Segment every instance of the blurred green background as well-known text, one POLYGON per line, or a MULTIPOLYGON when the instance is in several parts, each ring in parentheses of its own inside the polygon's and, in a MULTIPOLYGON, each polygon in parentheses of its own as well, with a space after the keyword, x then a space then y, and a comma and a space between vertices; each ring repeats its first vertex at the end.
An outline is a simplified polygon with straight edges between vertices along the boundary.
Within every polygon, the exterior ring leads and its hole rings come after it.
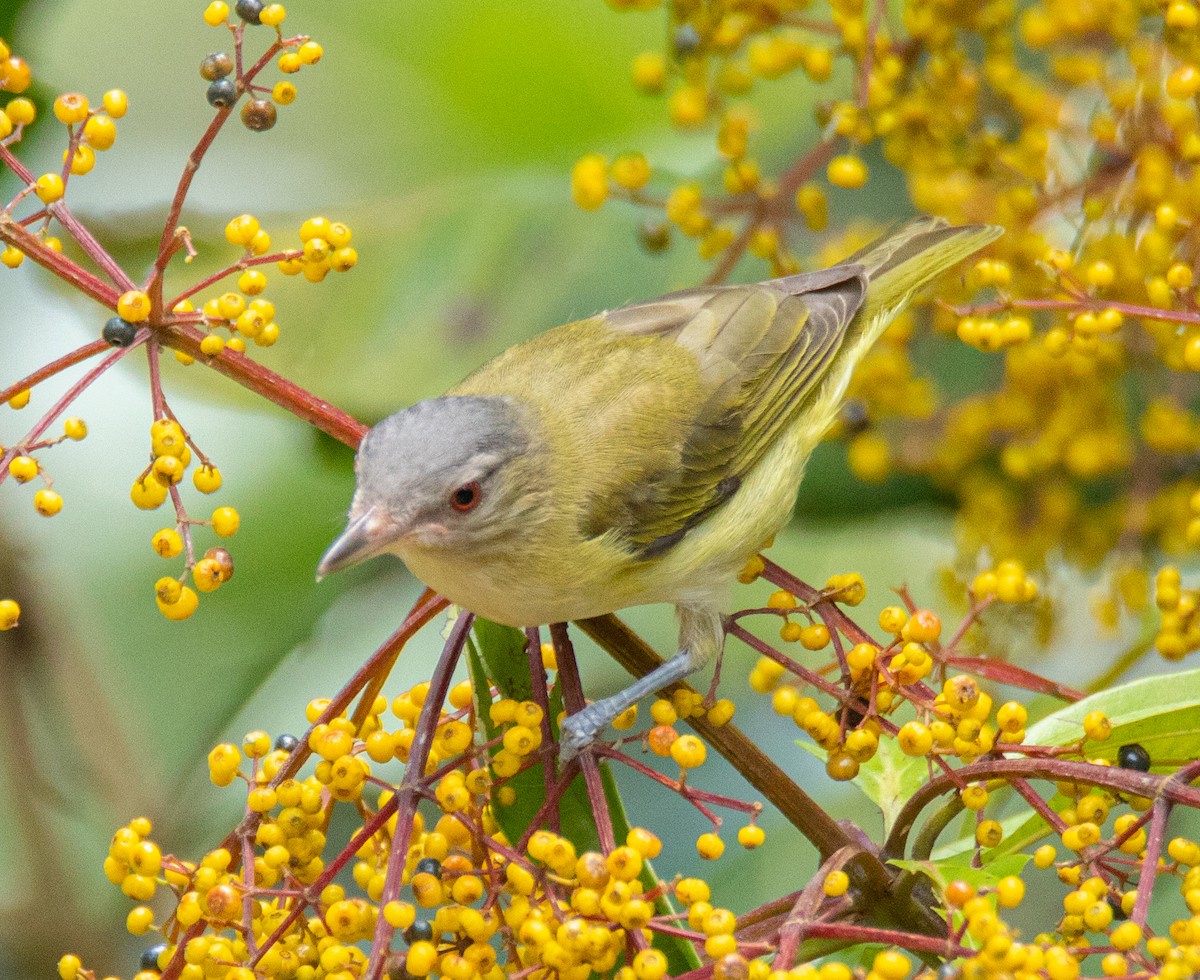
MULTIPOLYGON (((101 874, 111 831, 137 814, 150 816, 163 849, 195 857, 217 842, 241 811, 234 792, 210 787, 203 758, 213 743, 255 729, 298 732, 307 700, 332 693, 397 624, 419 585, 389 558, 315 586, 314 563, 341 526, 352 485, 350 453, 200 366, 165 365, 172 407, 226 476, 216 502, 240 509, 243 529, 231 543, 238 576, 185 624, 167 623, 153 606, 152 583, 178 567, 153 555, 149 537, 171 517, 132 508, 127 487, 145 464, 150 410, 143 357, 136 353, 78 401, 92 435, 41 457, 67 503, 51 522, 34 514, 29 487, 0 487, 0 594, 22 602, 23 628, 0 636, 5 735, 0 759, 0 977, 47 976, 60 953, 73 950, 100 973, 132 974, 144 942, 124 935, 126 900, 101 874)), ((508 344, 563 321, 696 282, 706 271, 688 242, 652 258, 636 247, 637 214, 619 205, 585 216, 568 199, 569 166, 584 152, 640 149, 672 175, 712 175, 711 136, 671 133, 661 104, 635 94, 627 75, 633 54, 663 44, 663 14, 617 15, 599 0, 367 4, 292 0, 286 27, 321 41, 326 58, 297 77, 301 97, 265 136, 231 123, 203 164, 184 216, 201 254, 194 265, 175 267, 173 283, 184 285, 231 258, 220 231, 231 216, 253 211, 281 244, 293 242, 302 219, 318 213, 351 224, 361 259, 355 271, 317 286, 273 276, 266 296, 277 304, 282 341, 252 356, 368 421, 441 390, 508 344)), ((229 47, 227 32, 203 25, 200 0, 149 5, 93 0, 15 3, 0 3, 0 34, 33 65, 42 117, 18 152, 36 174, 58 166, 64 142, 48 103, 60 91, 125 88, 132 108, 92 174, 72 181, 69 200, 137 279, 144 273, 185 157, 212 115, 195 67, 208 52, 229 47)), ((813 465, 796 523, 772 554, 810 581, 853 568, 872 585, 868 616, 903 582, 936 602, 932 573, 951 556, 949 519, 906 489, 869 492, 848 477, 841 447, 824 446, 813 465)), ((0 270, 0 380, 7 382, 99 334, 106 311, 67 293, 28 262, 17 272, 0 270)), ((803 838, 767 814, 768 845, 754 855, 735 853, 736 815, 726 825, 730 851, 708 874, 736 909, 802 885, 814 866, 803 838)), ((739 721, 787 768, 812 784, 822 766, 799 748, 744 683, 753 655, 731 643, 722 692, 740 703, 739 721)), ((811 94, 800 79, 773 83, 762 111, 766 165, 787 159, 812 139, 811 94)), ((631 815, 668 838, 661 868, 687 873, 698 865, 692 841, 704 826, 673 806, 669 823, 651 814, 666 798, 621 773, 631 815)), ((902 188, 881 167, 870 194, 855 205, 880 223, 904 215, 902 188)), ((405 653, 389 691, 393 694, 425 675, 439 639, 432 629, 405 653)), ((75 373, 51 384, 20 415, 0 407, 0 444, 18 438, 75 373)), ((596 698, 624 684, 620 671, 598 655, 586 658, 585 689, 596 698)), ((674 642, 670 610, 654 608, 629 614, 663 652, 674 642)), ((719 761, 702 776, 707 787, 749 793, 719 761)), ((838 816, 863 815, 861 799, 845 787, 828 791, 838 816)), ((761 605, 764 589, 738 592, 745 604, 761 605)), ((214 503, 187 493, 197 517, 214 503)), ((6 174, 0 188, 6 201, 17 189, 6 174)))

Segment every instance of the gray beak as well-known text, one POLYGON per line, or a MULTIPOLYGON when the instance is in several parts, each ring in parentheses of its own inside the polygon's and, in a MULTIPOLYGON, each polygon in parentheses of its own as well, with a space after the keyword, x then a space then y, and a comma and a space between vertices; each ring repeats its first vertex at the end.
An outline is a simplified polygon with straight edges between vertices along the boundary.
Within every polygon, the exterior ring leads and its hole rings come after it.
POLYGON ((372 510, 368 511, 350 523, 342 534, 332 543, 323 556, 318 566, 316 576, 317 582, 328 575, 363 562, 381 552, 393 541, 390 525, 372 510))

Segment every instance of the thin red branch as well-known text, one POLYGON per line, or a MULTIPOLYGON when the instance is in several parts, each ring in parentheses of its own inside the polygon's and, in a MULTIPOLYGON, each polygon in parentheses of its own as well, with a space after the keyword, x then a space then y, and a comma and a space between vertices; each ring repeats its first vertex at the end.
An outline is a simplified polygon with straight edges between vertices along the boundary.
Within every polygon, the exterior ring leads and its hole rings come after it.
MULTIPOLYGON (((592 752, 585 748, 575 760, 581 769, 595 820, 595 825, 602 852, 607 854, 616 847, 612 819, 597 762, 592 752)), ((554 644, 559 667, 559 682, 563 691, 564 706, 568 715, 573 715, 586 707, 573 647, 565 624, 557 623, 550 626, 551 637, 554 644)), ((572 767, 568 766, 568 774, 572 767)))
POLYGON ((34 387, 45 380, 110 348, 104 340, 100 339, 84 345, 44 365, 8 387, 0 391, 0 402, 6 402, 18 393, 34 387))
POLYGON ((21 452, 23 446, 36 440, 69 405, 105 372, 147 340, 148 334, 143 331, 130 346, 116 350, 74 384, 38 421, 23 439, 7 449, 0 457, 0 485, 4 482, 8 475, 8 465, 13 458, 21 452))
POLYGON ((214 356, 204 354, 199 348, 205 333, 189 323, 172 319, 159 329, 161 342, 187 354, 329 435, 354 449, 367 431, 367 426, 304 388, 244 355, 226 348, 214 356))

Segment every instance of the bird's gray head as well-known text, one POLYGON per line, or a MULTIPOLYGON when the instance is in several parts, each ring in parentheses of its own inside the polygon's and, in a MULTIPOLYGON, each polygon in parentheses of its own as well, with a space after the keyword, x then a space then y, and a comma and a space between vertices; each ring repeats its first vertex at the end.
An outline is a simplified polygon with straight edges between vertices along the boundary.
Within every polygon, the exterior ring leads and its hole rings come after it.
POLYGON ((381 421, 363 438, 356 460, 356 490, 350 507, 348 528, 329 548, 318 567, 318 578, 384 552, 402 553, 406 546, 455 549, 483 545, 514 530, 529 506, 530 474, 536 467, 532 439, 525 413, 508 399, 495 397, 447 396, 418 403, 381 421))

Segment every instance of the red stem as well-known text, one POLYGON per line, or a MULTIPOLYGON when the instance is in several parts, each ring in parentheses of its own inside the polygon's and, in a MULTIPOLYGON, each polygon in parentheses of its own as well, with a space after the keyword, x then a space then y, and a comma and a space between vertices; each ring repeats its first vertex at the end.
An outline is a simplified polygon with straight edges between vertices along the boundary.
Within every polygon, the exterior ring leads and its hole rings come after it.
POLYGON ((62 412, 85 390, 112 366, 146 341, 148 333, 142 332, 130 346, 116 350, 74 384, 40 419, 22 440, 10 447, 0 457, 0 485, 4 482, 8 475, 8 464, 21 450, 23 446, 37 439, 62 412))
MULTIPOLYGON (((379 902, 380 909, 398 898, 403 883, 403 877, 408 855, 413 819, 426 780, 425 769, 436 732, 437 722, 474 618, 472 614, 463 611, 455 623, 430 681, 430 687, 417 724, 403 782, 397 791, 396 831, 391 845, 383 890, 379 902)), ((395 930, 380 914, 371 946, 367 980, 379 980, 382 976, 395 930)))
MULTIPOLYGON (((574 761, 578 763, 583 775, 590 803, 592 807, 600 846, 603 853, 608 853, 616 847, 611 816, 600 773, 594 754, 585 748, 574 761)), ((549 626, 559 666, 559 682, 563 692, 564 706, 569 716, 581 711, 586 705, 578 672, 573 646, 564 623, 556 623, 549 626)))
POLYGON ((212 357, 201 352, 200 344, 206 334, 187 322, 171 320, 160 328, 161 342, 196 358, 215 370, 352 448, 356 448, 367 430, 367 426, 304 388, 244 355, 227 348, 212 357))
MULTIPOLYGON (((109 276, 121 293, 134 288, 133 282, 119 265, 98 242, 91 233, 74 214, 66 203, 60 199, 46 208, 83 249, 109 276)), ((4 144, 0 142, 0 160, 28 185, 34 183, 33 175, 11 152, 4 144)), ((4 223, 0 220, 0 237, 6 237, 4 223)), ((12 218, 6 214, 2 217, 11 224, 12 218)), ((115 306, 115 292, 114 301, 105 305, 115 306)), ((63 258, 64 263, 74 264, 63 258)))
MULTIPOLYGON (((546 673, 541 654, 540 632, 537 627, 526 628, 526 646, 531 678, 532 698, 542 708, 543 714, 541 723, 542 743, 544 747, 553 744, 553 733, 551 723, 551 709, 546 679, 546 673)), ((558 777, 556 754, 544 754, 543 760, 544 796, 549 800, 558 777)), ((558 834, 560 829, 559 810, 555 808, 548 812, 547 828, 558 834)))
POLYGON ((110 348, 104 340, 100 339, 84 345, 44 365, 25 377, 0 391, 0 402, 6 402, 17 394, 31 388, 53 376, 110 348))
POLYGON ((30 260, 51 272, 82 293, 91 297, 107 308, 115 310, 119 291, 60 253, 48 247, 43 240, 16 222, 8 215, 0 213, 0 239, 20 249, 30 260))

